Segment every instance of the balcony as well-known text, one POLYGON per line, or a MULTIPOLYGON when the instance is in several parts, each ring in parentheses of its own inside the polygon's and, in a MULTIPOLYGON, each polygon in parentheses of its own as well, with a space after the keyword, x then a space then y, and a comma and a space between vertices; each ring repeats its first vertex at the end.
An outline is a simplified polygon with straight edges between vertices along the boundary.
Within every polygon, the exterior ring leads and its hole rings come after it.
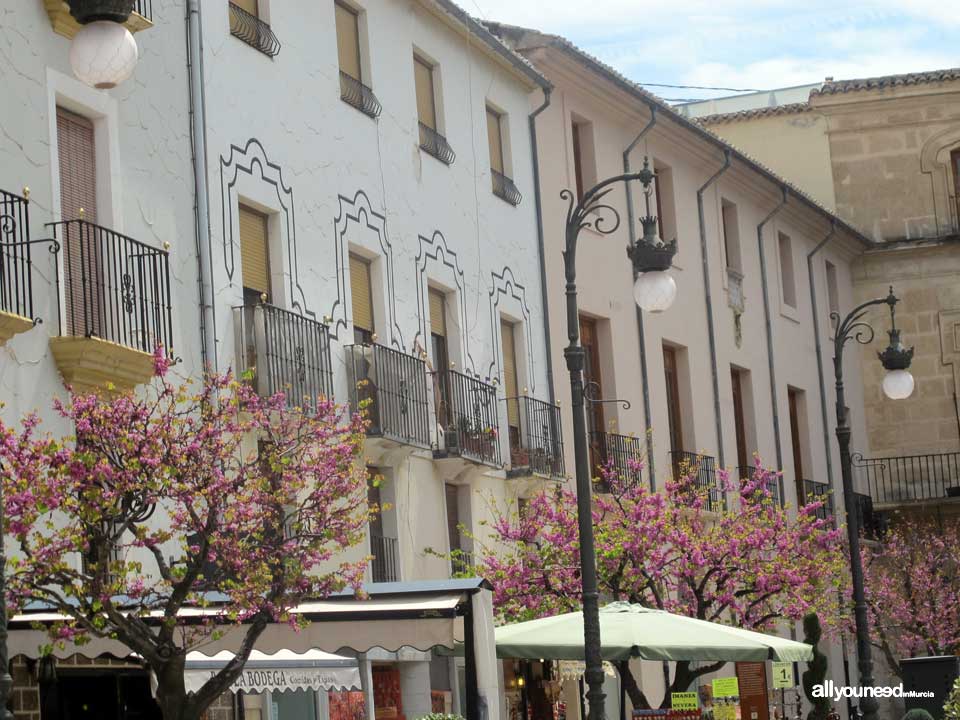
POLYGON ((345 102, 372 118, 376 119, 381 114, 382 108, 372 89, 347 73, 340 71, 340 77, 341 99, 345 102))
POLYGON ((871 498, 874 506, 919 505, 925 503, 939 503, 944 500, 955 499, 960 503, 960 452, 878 458, 865 458, 859 454, 852 455, 853 470, 859 487, 865 489, 871 498))
POLYGON ((279 53, 281 46, 278 40, 267 23, 232 2, 229 4, 230 22, 230 33, 234 36, 271 58, 279 53))
POLYGON ((510 428, 509 446, 510 450, 510 467, 507 477, 519 477, 533 475, 555 479, 565 478, 561 424, 559 406, 526 396, 507 398, 508 415, 519 418, 520 428, 510 428))
POLYGON ((379 344, 364 345, 350 345, 345 348, 351 407, 356 411, 365 401, 368 421, 367 436, 379 437, 412 446, 430 448, 430 420, 426 363, 419 358, 379 344))
POLYGON ((14 335, 31 329, 39 320, 34 311, 33 286, 32 245, 39 242, 51 242, 50 250, 55 253, 58 245, 51 241, 32 241, 30 237, 29 220, 29 202, 27 197, 0 190, 0 345, 4 344, 14 335))
MULTIPOLYGON (((766 490, 770 493, 772 502, 777 505, 782 506, 783 504, 780 492, 780 478, 775 476, 771 476, 767 478, 766 490)), ((753 466, 738 466, 736 469, 737 476, 742 486, 745 481, 753 479, 757 469, 753 466)))
POLYGON ((442 431, 442 437, 438 441, 434 456, 441 459, 454 456, 495 467, 501 467, 501 458, 498 419, 497 394, 495 386, 451 369, 434 372, 434 392, 437 423, 442 431))
MULTIPOLYGON (((64 0, 42 0, 54 31, 63 36, 72 39, 79 30, 80 26, 70 13, 69 3, 64 0)), ((135 0, 134 9, 124 26, 132 33, 153 27, 152 6, 152 0, 135 0)))
POLYGON ((705 495, 705 509, 716 512, 726 508, 726 501, 725 494, 720 485, 716 470, 716 465, 714 457, 683 451, 670 451, 671 465, 675 479, 687 476, 691 478, 697 490, 705 495))
MULTIPOLYGON (((601 477, 601 468, 613 472, 626 484, 640 483, 641 473, 637 468, 644 458, 644 452, 640 438, 601 431, 590 431, 589 438, 592 472, 595 478, 601 477)), ((610 488, 606 482, 594 482, 594 486, 598 492, 609 492, 610 488)))
POLYGON ((101 390, 129 390, 153 376, 153 352, 159 344, 172 356, 173 348, 170 271, 168 252, 145 244, 109 229, 83 220, 72 220, 48 224, 62 248, 63 294, 61 298, 59 336, 51 339, 51 349, 65 382, 81 392, 101 390))
POLYGON ((427 153, 447 165, 451 165, 457 156, 448 143, 445 137, 436 130, 419 121, 419 147, 427 153))
POLYGON ((455 549, 451 554, 451 578, 475 577, 475 557, 473 553, 469 551, 459 549, 455 549))
POLYGON ((514 206, 519 205, 522 200, 522 195, 516 187, 512 179, 501 173, 491 168, 492 186, 493 194, 510 204, 514 206))
POLYGON ((333 378, 328 329, 326 325, 296 313, 263 302, 234 308, 235 345, 237 352, 236 366, 238 374, 252 374, 251 381, 260 397, 269 397, 279 393, 284 393, 288 406, 312 407, 318 397, 333 398, 333 378))
POLYGON ((823 520, 833 520, 834 524, 836 523, 834 497, 829 484, 804 479, 802 480, 803 498, 798 498, 798 503, 803 504, 807 504, 814 501, 822 501, 825 503, 814 513, 817 518, 823 520))
POLYGON ((400 581, 399 566, 399 552, 397 539, 371 533, 370 537, 372 561, 370 567, 373 582, 396 582, 400 581))

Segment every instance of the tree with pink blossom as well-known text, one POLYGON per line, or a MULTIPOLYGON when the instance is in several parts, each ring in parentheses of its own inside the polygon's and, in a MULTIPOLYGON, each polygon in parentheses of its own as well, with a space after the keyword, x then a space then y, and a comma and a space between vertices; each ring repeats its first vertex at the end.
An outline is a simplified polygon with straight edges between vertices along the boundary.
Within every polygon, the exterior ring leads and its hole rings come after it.
POLYGON ((862 552, 867 603, 871 621, 871 641, 884 657, 892 673, 902 678, 900 659, 917 656, 960 655, 960 518, 940 518, 895 518, 890 527, 876 543, 863 543, 862 552))
POLYGON ((319 598, 362 581, 365 561, 344 562, 341 553, 361 540, 367 519, 365 470, 359 458, 365 423, 325 398, 313 399, 309 409, 291 406, 282 395, 260 399, 247 383, 228 375, 212 376, 199 383, 172 383, 161 351, 157 352, 157 378, 144 392, 106 396, 72 394, 68 403, 56 403, 56 412, 75 426, 75 438, 55 438, 45 434, 36 416, 27 417, 16 427, 0 423, 0 480, 3 484, 6 533, 14 542, 7 565, 7 600, 14 613, 30 603, 46 605, 66 618, 51 628, 51 643, 107 637, 121 641, 154 672, 158 684, 156 697, 165 720, 196 720, 238 677, 258 638, 271 623, 299 623, 289 610, 306 598, 319 598), (196 693, 186 694, 184 683, 185 656, 191 649, 220 636, 230 627, 243 635, 237 654, 196 693), (200 623, 184 622, 183 609, 205 609, 200 623))
MULTIPOLYGON (((834 528, 831 520, 819 519, 816 512, 825 505, 822 497, 791 512, 774 501, 769 490, 777 476, 758 467, 755 476, 736 488, 725 471, 717 472, 728 504, 718 503, 718 494, 696 485, 697 468, 688 468, 677 481, 668 481, 663 492, 653 492, 643 483, 623 482, 606 470, 602 479, 609 492, 594 495, 593 514, 600 590, 604 599, 627 601, 692 617, 758 630, 771 629, 780 621, 797 621, 810 612, 817 612, 827 626, 838 626, 845 614, 841 599, 845 585, 846 568, 841 531, 834 528)), ((514 622, 581 609, 576 497, 568 490, 544 491, 528 501, 522 514, 501 512, 493 524, 492 549, 483 555, 477 571, 494 584, 494 601, 500 620, 514 622)), ((698 677, 719 670, 723 661, 692 667, 690 662, 677 662, 674 679, 662 702, 668 707, 671 692, 684 692, 698 677)), ((619 669, 634 708, 651 707, 625 662, 619 669)))

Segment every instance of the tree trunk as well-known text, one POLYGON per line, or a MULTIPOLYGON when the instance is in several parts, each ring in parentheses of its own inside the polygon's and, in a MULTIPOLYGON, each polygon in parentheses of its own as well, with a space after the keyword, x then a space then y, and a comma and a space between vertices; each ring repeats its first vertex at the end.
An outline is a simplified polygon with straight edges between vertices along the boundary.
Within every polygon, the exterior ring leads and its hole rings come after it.
POLYGON ((616 665, 625 691, 634 709, 650 709, 650 704, 644 693, 639 687, 629 666, 629 661, 623 660, 616 665))
POLYGON ((671 693, 676 692, 687 692, 694 681, 699 677, 716 671, 722 668, 726 663, 725 661, 718 661, 698 668, 694 670, 690 670, 690 661, 677 661, 675 668, 675 672, 674 679, 667 691, 660 708, 668 708, 671 698, 671 693))
POLYGON ((204 708, 197 708, 195 703, 189 702, 186 694, 184 673, 185 667, 185 654, 178 653, 159 668, 153 668, 157 681, 157 688, 156 701, 160 708, 163 720, 201 720, 201 714, 204 708))

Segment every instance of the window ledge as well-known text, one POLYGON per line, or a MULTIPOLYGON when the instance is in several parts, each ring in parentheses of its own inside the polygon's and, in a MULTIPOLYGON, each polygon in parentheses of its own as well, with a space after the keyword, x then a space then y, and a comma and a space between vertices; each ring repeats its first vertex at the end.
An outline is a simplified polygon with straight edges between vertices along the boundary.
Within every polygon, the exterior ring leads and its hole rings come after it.
POLYGON ((780 315, 785 318, 795 323, 800 324, 799 309, 790 305, 781 299, 780 304, 780 315))
MULTIPOLYGON (((54 32, 71 40, 81 28, 80 24, 71 16, 69 4, 63 0, 44 0, 44 4, 54 32)), ((153 27, 153 21, 134 10, 124 25, 132 34, 153 27)))

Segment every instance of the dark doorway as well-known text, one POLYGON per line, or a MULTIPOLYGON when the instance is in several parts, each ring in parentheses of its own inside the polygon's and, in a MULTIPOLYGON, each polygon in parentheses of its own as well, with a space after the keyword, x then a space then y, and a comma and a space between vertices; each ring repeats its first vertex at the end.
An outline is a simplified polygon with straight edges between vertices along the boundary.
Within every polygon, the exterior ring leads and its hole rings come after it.
POLYGON ((93 674, 60 675, 54 684, 41 684, 42 720, 161 720, 160 710, 152 698, 148 675, 144 673, 127 674, 113 673, 93 674))

